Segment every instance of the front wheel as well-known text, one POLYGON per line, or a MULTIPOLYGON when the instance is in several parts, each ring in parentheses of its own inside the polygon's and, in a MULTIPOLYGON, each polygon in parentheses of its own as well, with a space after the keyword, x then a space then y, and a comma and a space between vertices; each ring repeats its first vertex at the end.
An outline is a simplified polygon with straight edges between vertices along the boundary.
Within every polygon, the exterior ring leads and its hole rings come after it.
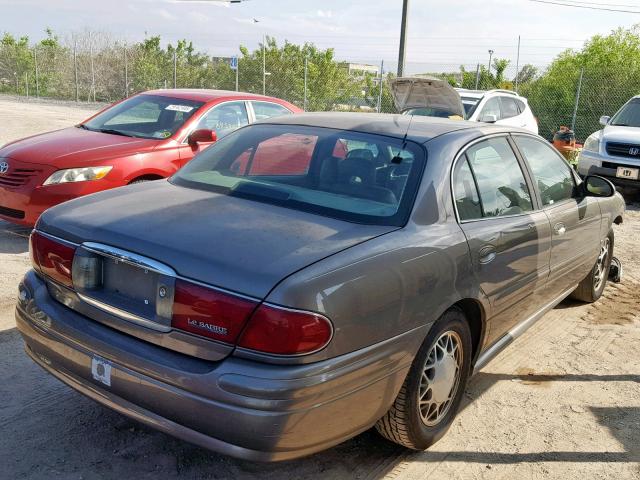
POLYGON ((455 307, 446 312, 433 326, 417 354, 408 375, 392 407, 376 424, 376 429, 387 439, 412 449, 423 450, 431 446, 445 434, 456 415, 470 371, 471 361, 471 336, 469 326, 463 312, 455 307))
POLYGON ((599 255, 593 268, 585 278, 581 282, 571 295, 571 298, 588 303, 592 303, 598 300, 601 296, 606 285, 613 256, 613 232, 610 232, 609 235, 602 240, 599 255))

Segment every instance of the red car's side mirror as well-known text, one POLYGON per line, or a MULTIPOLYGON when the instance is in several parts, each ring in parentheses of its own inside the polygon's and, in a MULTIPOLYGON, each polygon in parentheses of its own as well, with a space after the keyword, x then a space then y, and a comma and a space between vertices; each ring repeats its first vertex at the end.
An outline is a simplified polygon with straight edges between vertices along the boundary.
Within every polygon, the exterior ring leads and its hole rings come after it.
POLYGON ((208 129, 197 129, 192 132, 189 136, 188 140, 189 144, 194 145, 201 143, 211 143, 217 141, 217 135, 215 131, 208 129))

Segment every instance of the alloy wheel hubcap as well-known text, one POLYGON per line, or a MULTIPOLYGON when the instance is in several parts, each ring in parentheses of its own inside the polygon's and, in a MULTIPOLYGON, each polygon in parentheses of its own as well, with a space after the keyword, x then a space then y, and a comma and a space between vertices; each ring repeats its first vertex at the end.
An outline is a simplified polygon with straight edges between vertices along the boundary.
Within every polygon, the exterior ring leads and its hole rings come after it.
POLYGON ((423 368, 418 395, 418 401, 421 419, 426 426, 436 426, 448 412, 459 386, 463 357, 462 342, 460 337, 456 332, 448 331, 441 335, 430 350, 423 368))
POLYGON ((609 248, 610 242, 609 238, 605 238, 601 243, 601 250, 597 260, 595 268, 594 283, 594 288, 597 292, 605 280, 606 269, 609 253, 609 248))

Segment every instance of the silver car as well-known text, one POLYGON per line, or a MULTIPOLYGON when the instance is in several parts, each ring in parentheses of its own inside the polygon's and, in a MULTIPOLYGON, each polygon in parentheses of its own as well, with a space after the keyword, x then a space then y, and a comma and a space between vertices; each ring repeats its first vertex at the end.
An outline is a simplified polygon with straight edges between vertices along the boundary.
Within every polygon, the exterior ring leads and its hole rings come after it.
POLYGON ((86 396, 150 426, 218 452, 245 459, 271 461, 299 457, 333 446, 375 425, 384 437, 412 449, 426 449, 444 434, 456 414, 468 377, 568 294, 588 303, 597 300, 605 287, 613 251, 613 224, 622 222, 624 201, 607 180, 591 176, 582 181, 552 146, 525 130, 423 117, 327 113, 282 117, 241 128, 198 156, 170 179, 125 187, 77 199, 48 210, 41 217, 30 239, 33 268, 21 282, 16 317, 29 356, 42 368, 86 396))

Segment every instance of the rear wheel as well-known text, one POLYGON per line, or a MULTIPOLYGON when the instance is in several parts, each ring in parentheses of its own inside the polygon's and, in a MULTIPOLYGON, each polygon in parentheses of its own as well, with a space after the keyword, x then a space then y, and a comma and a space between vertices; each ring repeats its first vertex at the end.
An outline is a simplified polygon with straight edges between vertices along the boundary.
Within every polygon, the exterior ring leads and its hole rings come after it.
POLYGON ((461 310, 454 308, 447 311, 433 326, 415 358, 409 373, 392 407, 376 424, 376 429, 386 438, 411 449, 422 450, 432 445, 445 434, 456 415, 470 371, 471 357, 471 336, 469 327, 465 317, 461 310))
POLYGON ((602 240, 599 255, 593 268, 585 278, 581 282, 571 295, 571 298, 581 301, 589 303, 595 302, 601 297, 607 282, 613 254, 613 232, 610 232, 609 235, 602 240))

